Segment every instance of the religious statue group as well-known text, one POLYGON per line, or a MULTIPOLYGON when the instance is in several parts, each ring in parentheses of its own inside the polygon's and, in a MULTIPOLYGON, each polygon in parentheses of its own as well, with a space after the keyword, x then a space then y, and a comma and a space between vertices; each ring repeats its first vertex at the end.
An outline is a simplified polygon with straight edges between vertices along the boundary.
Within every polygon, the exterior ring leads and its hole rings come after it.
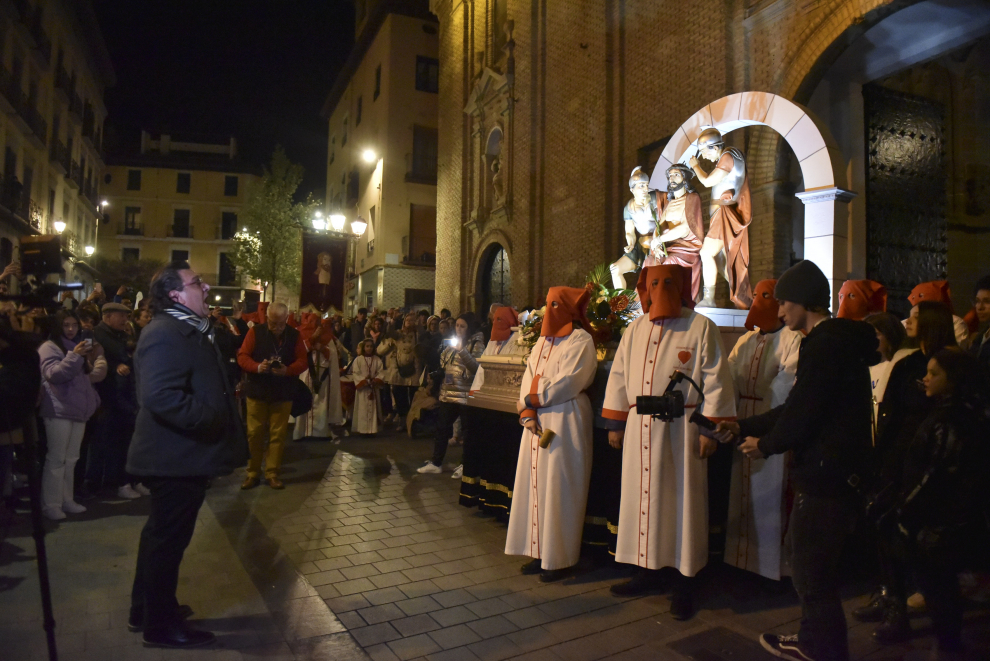
POLYGON ((744 156, 737 148, 726 148, 723 137, 717 129, 708 128, 698 138, 698 154, 688 159, 688 164, 677 163, 666 169, 667 191, 650 191, 650 178, 639 166, 632 171, 629 184, 633 197, 625 206, 623 214, 627 247, 622 257, 611 265, 613 284, 616 289, 625 289, 625 274, 658 264, 678 264, 691 269, 691 296, 701 307, 715 307, 715 281, 720 270, 729 284, 729 296, 734 305, 741 309, 749 308, 754 298, 748 279, 749 260, 748 227, 752 219, 750 193, 744 156), (693 177, 711 190, 708 218, 709 230, 705 233, 701 197, 690 184, 693 177), (697 156, 716 164, 710 172, 705 172, 697 156), (724 265, 719 270, 718 259, 724 265))

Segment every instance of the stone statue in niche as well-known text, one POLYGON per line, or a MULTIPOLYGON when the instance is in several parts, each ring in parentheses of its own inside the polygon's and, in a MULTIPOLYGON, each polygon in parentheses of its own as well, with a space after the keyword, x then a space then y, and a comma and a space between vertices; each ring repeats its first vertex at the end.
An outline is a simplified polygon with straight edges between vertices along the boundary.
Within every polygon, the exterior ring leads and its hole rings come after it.
POLYGON ((497 156, 492 160, 491 169, 493 173, 491 181, 494 194, 495 209, 504 204, 504 180, 501 171, 501 157, 497 156))
POLYGON ((692 269, 692 298, 697 300, 701 287, 701 268, 700 253, 704 231, 701 196, 690 186, 693 170, 678 162, 665 171, 669 188, 666 193, 654 192, 657 207, 660 211, 655 232, 650 245, 650 252, 644 263, 644 267, 660 264, 678 264, 692 269))
POLYGON ((649 176, 638 166, 632 170, 629 180, 629 188, 633 195, 623 209, 624 229, 627 245, 623 255, 610 266, 614 289, 626 289, 625 274, 639 271, 650 250, 651 239, 656 228, 656 201, 649 188, 649 176))
POLYGON ((725 263, 723 274, 729 284, 730 298, 738 309, 748 309, 752 303, 752 291, 749 279, 749 254, 748 227, 752 219, 751 199, 744 156, 737 148, 725 148, 723 136, 716 128, 703 130, 697 141, 698 153, 690 158, 688 164, 697 176, 700 183, 711 189, 710 222, 700 253, 702 267, 704 296, 699 306, 714 307, 714 294, 718 268, 715 258, 720 255, 724 256, 725 263), (703 171, 697 156, 716 164, 710 173, 703 171))

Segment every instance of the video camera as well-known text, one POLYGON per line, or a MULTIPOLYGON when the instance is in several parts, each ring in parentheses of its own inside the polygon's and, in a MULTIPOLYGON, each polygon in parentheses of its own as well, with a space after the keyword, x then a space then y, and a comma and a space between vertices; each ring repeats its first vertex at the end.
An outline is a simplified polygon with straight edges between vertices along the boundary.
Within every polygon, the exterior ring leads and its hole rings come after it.
POLYGON ((52 313, 60 307, 60 303, 56 300, 60 292, 65 291, 84 290, 84 283, 71 283, 64 285, 44 281, 49 275, 64 273, 61 258, 61 238, 57 235, 43 235, 20 237, 21 272, 25 278, 27 291, 17 294, 0 294, 0 300, 9 300, 25 304, 30 307, 45 308, 47 312, 52 313))
POLYGON ((637 411, 642 415, 666 422, 670 422, 685 415, 685 400, 684 393, 674 388, 682 381, 687 381, 699 393, 699 400, 694 411, 689 418, 689 422, 696 424, 700 428, 701 434, 722 441, 719 437, 715 436, 716 423, 698 412, 698 408, 704 403, 705 399, 702 389, 691 378, 681 371, 675 370, 664 392, 660 395, 638 396, 636 403, 637 411))

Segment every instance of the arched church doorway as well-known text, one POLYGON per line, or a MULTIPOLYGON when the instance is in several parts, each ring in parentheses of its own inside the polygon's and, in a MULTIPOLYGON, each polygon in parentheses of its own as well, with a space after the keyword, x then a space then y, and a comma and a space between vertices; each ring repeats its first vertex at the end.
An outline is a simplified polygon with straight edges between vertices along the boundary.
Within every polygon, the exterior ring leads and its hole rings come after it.
POLYGON ((498 243, 492 243, 485 251, 480 261, 478 277, 478 301, 479 305, 478 312, 482 314, 487 314, 488 309, 494 302, 512 305, 511 290, 511 275, 509 255, 503 246, 498 243))
POLYGON ((830 130, 844 159, 846 182, 837 184, 860 194, 851 204, 848 225, 850 278, 871 278, 888 286, 888 310, 905 316, 908 311, 907 292, 920 281, 949 279, 959 315, 969 308, 972 285, 987 269, 985 255, 990 253, 990 136, 984 128, 990 109, 990 5, 980 0, 924 0, 886 16, 853 40, 828 67, 813 67, 824 74, 802 86, 811 91, 807 106, 830 130))

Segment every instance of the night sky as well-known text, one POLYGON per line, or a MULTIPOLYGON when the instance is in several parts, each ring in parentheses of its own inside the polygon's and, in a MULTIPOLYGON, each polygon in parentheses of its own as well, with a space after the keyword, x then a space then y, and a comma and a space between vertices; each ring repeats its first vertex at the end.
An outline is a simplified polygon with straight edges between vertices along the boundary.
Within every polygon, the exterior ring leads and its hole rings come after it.
POLYGON ((223 143, 232 134, 244 159, 266 165, 276 144, 282 144, 291 159, 307 168, 301 193, 312 192, 321 199, 325 191, 327 123, 318 115, 324 100, 354 41, 353 5, 346 0, 92 0, 118 81, 105 95, 109 115, 105 132, 107 151, 136 150, 142 128, 152 133, 194 134, 223 143))

